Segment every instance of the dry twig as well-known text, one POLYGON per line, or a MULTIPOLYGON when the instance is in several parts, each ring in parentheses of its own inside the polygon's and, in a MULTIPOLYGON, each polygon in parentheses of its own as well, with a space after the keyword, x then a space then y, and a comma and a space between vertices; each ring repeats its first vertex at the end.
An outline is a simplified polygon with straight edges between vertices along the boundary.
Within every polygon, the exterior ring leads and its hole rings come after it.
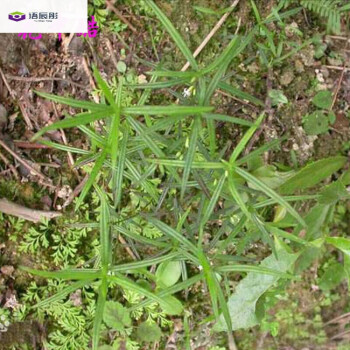
POLYGON ((58 212, 53 211, 49 211, 35 210, 19 205, 8 200, 4 198, 0 198, 0 212, 10 215, 18 217, 22 219, 34 222, 40 222, 42 218, 51 219, 61 216, 62 214, 58 212))
POLYGON ((42 173, 38 171, 34 168, 27 162, 23 159, 15 152, 3 141, 0 138, 0 146, 2 147, 9 153, 20 163, 29 170, 31 174, 38 176, 42 181, 42 184, 51 188, 57 189, 56 188, 55 186, 51 184, 51 180, 46 178, 42 173))
MULTIPOLYGON (((210 32, 203 41, 198 47, 193 54, 193 56, 195 59, 208 43, 212 37, 213 37, 223 24, 231 13, 235 7, 236 7, 240 0, 235 0, 231 5, 230 7, 231 9, 223 15, 210 32)), ((185 71, 189 68, 190 64, 188 61, 182 68, 181 71, 185 71)))
POLYGON ((123 15, 109 0, 106 0, 106 4, 108 9, 109 9, 116 14, 117 17, 123 22, 136 34, 137 32, 137 30, 123 15))

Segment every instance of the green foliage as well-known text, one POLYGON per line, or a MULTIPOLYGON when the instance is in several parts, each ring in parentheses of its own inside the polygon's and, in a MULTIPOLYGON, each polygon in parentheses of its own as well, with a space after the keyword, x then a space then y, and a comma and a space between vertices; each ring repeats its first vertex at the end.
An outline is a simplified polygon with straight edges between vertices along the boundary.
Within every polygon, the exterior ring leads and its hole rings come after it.
MULTIPOLYGON (((234 294, 228 299, 228 306, 232 321, 232 325, 234 330, 242 328, 246 328, 254 326, 259 322, 256 316, 256 304, 259 298, 280 279, 276 276, 271 276, 263 275, 251 272, 239 283, 234 294)), ((287 272, 293 265, 297 258, 296 254, 288 253, 282 245, 280 245, 277 250, 277 258, 274 256, 270 256, 262 261, 261 266, 283 272, 287 272)), ((227 328, 226 327, 222 317, 221 319, 214 329, 217 331, 221 331, 227 328)))
POLYGON ((137 338, 142 342, 147 342, 147 343, 151 342, 155 342, 160 340, 161 336, 162 335, 161 330, 157 324, 152 322, 152 323, 148 322, 144 322, 139 325, 139 326, 137 330, 137 338))
MULTIPOLYGON (((215 111, 215 90, 222 89, 247 100, 262 110, 265 106, 261 100, 227 83, 230 64, 239 64, 241 54, 248 46, 256 44, 265 69, 277 65, 309 43, 297 45, 287 51, 286 38, 268 29, 267 24, 275 20, 283 28, 283 18, 291 14, 281 14, 277 8, 266 20, 262 19, 256 4, 251 2, 257 25, 248 33, 231 37, 221 54, 204 67, 193 56, 190 49, 173 24, 153 1, 145 0, 145 4, 159 20, 193 70, 182 72, 168 70, 160 64, 149 73, 152 77, 149 83, 138 84, 125 65, 119 64, 119 76, 106 82, 94 66, 94 77, 98 86, 95 93, 102 103, 97 103, 37 92, 38 96, 78 109, 77 114, 46 126, 33 137, 40 142, 48 142, 39 138, 47 132, 63 128, 78 128, 89 144, 83 149, 50 143, 59 151, 73 151, 81 157, 75 165, 83 168, 89 176, 75 204, 75 211, 88 211, 86 202, 92 204, 93 220, 87 214, 82 223, 74 222, 55 227, 44 223, 25 234, 21 247, 23 252, 39 253, 45 250, 46 263, 41 270, 22 266, 23 271, 48 279, 49 290, 34 284, 24 297, 40 315, 49 315, 55 320, 56 328, 49 336, 51 349, 68 350, 92 343, 92 349, 139 349, 136 339, 142 342, 161 340, 161 328, 167 329, 171 324, 169 315, 182 316, 192 306, 183 300, 181 292, 189 293, 196 284, 207 291, 203 297, 212 305, 212 321, 216 321, 216 331, 230 331, 257 325, 264 317, 258 317, 258 303, 272 287, 292 278, 294 271, 301 271, 313 261, 312 251, 320 253, 324 241, 345 253, 345 270, 349 273, 349 245, 345 238, 326 237, 323 227, 329 219, 332 208, 340 199, 347 198, 343 183, 331 184, 319 194, 309 195, 306 190, 319 185, 342 168, 348 159, 338 156, 314 162, 298 170, 291 170, 281 165, 265 165, 259 157, 279 145, 282 139, 251 149, 251 140, 264 121, 265 113, 260 111, 250 120, 229 116, 215 111), (217 121, 236 124, 240 131, 233 144, 224 145, 224 141, 218 137, 217 121), (255 244, 267 249, 254 260, 248 250, 255 244), (233 292, 227 278, 244 275, 233 292), (186 89, 184 97, 174 91, 179 85, 186 89), (134 261, 125 260, 125 248, 134 261), (114 332, 118 335, 115 342, 108 336, 114 332), (83 241, 89 241, 89 248, 82 248, 83 241), (312 208, 303 215, 301 208, 312 208), (83 297, 75 297, 80 289, 83 297), (173 95, 179 100, 174 105, 173 95), (300 237, 300 232, 305 232, 305 238, 300 237)), ((289 102, 281 90, 271 90, 270 97, 274 106, 289 102)), ((318 96, 314 101, 316 106, 323 105, 318 96)))
POLYGON ((326 110, 331 108, 333 99, 332 97, 332 93, 329 91, 321 91, 317 93, 312 100, 312 103, 317 107, 322 109, 326 109, 326 110))
POLYGON ((322 111, 315 111, 314 113, 308 114, 303 117, 303 127, 305 131, 308 135, 317 135, 322 134, 328 131, 329 127, 329 119, 327 115, 327 114, 322 111))
POLYGON ((291 4, 295 4, 300 5, 316 14, 316 15, 327 20, 327 31, 339 34, 341 29, 341 19, 343 14, 350 9, 346 1, 340 0, 285 0, 279 0, 281 6, 286 7, 290 6, 291 4))
POLYGON ((106 301, 105 309, 103 315, 103 319, 106 325, 114 330, 121 332, 123 331, 125 327, 129 327, 131 324, 131 320, 128 312, 126 308, 121 304, 117 302, 109 301, 107 303, 106 301))

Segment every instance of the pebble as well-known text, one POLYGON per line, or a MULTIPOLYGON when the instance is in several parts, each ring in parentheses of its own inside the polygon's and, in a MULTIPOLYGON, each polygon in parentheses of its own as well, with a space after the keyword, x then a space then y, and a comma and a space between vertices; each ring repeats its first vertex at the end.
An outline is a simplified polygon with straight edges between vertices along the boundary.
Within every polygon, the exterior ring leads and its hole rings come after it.
POLYGON ((1 104, 0 105, 0 131, 4 130, 7 125, 8 120, 8 116, 6 108, 1 104))

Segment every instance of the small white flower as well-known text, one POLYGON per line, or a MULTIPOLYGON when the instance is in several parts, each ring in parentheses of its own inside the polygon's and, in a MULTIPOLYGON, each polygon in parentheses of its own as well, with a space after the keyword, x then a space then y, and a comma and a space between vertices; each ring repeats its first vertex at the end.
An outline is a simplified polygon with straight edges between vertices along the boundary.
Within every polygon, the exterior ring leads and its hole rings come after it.
POLYGON ((185 88, 182 94, 184 96, 182 97, 188 98, 191 94, 191 90, 186 88, 185 88))

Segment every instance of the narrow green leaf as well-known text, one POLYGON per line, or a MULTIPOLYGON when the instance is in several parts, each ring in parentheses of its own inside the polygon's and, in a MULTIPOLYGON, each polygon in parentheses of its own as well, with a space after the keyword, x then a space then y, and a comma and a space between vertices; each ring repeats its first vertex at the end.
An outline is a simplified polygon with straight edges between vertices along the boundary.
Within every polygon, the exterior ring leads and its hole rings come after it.
POLYGON ((98 350, 99 341, 100 335, 100 331, 102 323, 105 306, 107 297, 108 285, 107 279, 103 277, 98 293, 98 298, 96 306, 95 315, 93 324, 92 345, 92 349, 94 350, 98 350))
POLYGON ((78 154, 83 154, 87 155, 92 153, 91 152, 87 150, 77 148, 61 144, 49 141, 43 140, 43 139, 39 141, 39 143, 50 147, 55 149, 78 154))
POLYGON ((65 280, 93 280, 101 277, 101 270, 83 269, 70 269, 54 271, 44 271, 31 268, 24 266, 20 266, 20 269, 34 275, 47 278, 55 278, 65 280))
POLYGON ((205 106, 188 106, 170 105, 168 106, 142 106, 126 107, 122 109, 122 113, 130 115, 193 115, 198 114, 207 113, 211 112, 214 108, 205 106))
POLYGON ((107 155, 107 150, 106 148, 102 150, 102 151, 97 159, 88 179, 84 186, 76 203, 75 209, 77 210, 78 207, 82 204, 92 185, 97 182, 97 179, 99 175, 101 168, 102 168, 107 155))
POLYGON ((264 102, 257 98, 233 86, 221 81, 218 85, 218 88, 225 91, 230 94, 238 98, 245 100, 254 104, 258 106, 265 106, 264 102))
POLYGON ((87 112, 78 114, 71 118, 67 118, 47 126, 43 128, 32 137, 33 141, 37 139, 41 136, 48 131, 67 128, 76 127, 81 125, 85 125, 92 122, 109 117, 113 112, 112 110, 107 111, 101 110, 91 112, 87 112))
POLYGON ((235 172, 239 175, 243 177, 246 181, 251 183, 257 188, 275 201, 286 209, 299 223, 305 227, 306 225, 305 221, 302 218, 292 206, 273 190, 267 186, 260 180, 241 168, 235 167, 235 172))
POLYGON ((197 116, 194 120, 190 138, 189 142, 189 146, 186 155, 185 159, 185 163, 181 187, 181 197, 182 199, 184 195, 186 190, 188 180, 191 169, 192 164, 194 159, 197 145, 197 142, 201 127, 201 120, 199 116, 197 116))
POLYGON ((252 122, 246 121, 246 120, 230 116, 219 114, 209 113, 207 113, 203 115, 206 119, 209 119, 221 121, 232 123, 240 125, 248 126, 252 126, 253 124, 252 122))
MULTIPOLYGON (((192 169, 224 169, 225 167, 224 163, 216 162, 195 161, 193 161, 192 164, 192 169)), ((178 167, 183 168, 185 165, 185 161, 168 159, 147 159, 147 161, 157 164, 167 166, 178 167)))
POLYGON ((216 268, 215 267, 215 271, 219 273, 240 272, 251 272, 255 273, 268 275, 272 276, 276 276, 280 278, 292 278, 293 276, 289 274, 276 270, 260 266, 248 265, 241 265, 237 264, 235 265, 230 265, 220 266, 216 268))
POLYGON ((147 217, 147 220, 155 226, 165 234, 181 244, 188 249, 189 249, 190 252, 197 253, 197 247, 181 234, 169 226, 162 222, 157 219, 151 217, 147 217))
POLYGON ((243 151, 245 147, 255 132, 262 122, 266 114, 262 113, 252 126, 248 129, 238 144, 235 148, 230 158, 230 164, 233 164, 239 156, 243 151))
POLYGON ((150 266, 155 265, 166 262, 167 261, 171 261, 179 257, 181 255, 177 252, 173 252, 166 255, 134 262, 125 264, 117 265, 111 268, 110 271, 115 272, 126 272, 131 270, 135 270, 150 266))
POLYGON ((72 99, 74 98, 68 98, 55 95, 43 92, 37 91, 35 91, 36 94, 40 96, 53 101, 59 103, 71 106, 72 107, 90 110, 91 111, 104 111, 109 110, 109 112, 113 109, 109 106, 105 104, 99 104, 87 101, 72 99))

